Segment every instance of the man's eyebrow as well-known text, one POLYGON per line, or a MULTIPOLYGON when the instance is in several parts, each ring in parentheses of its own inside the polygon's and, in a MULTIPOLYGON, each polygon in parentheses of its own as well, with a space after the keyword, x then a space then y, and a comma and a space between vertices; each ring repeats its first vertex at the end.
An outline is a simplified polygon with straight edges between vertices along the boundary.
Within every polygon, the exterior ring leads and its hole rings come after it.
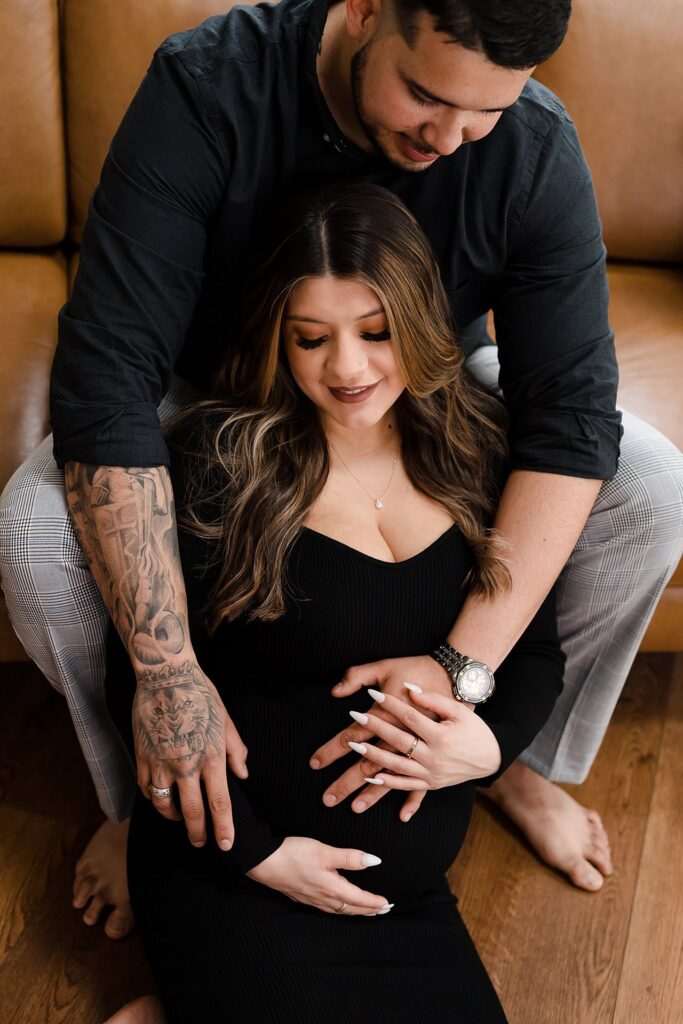
MULTIPOLYGON (((285 317, 286 320, 295 320, 305 322, 320 324, 324 324, 328 321, 323 321, 309 317, 303 316, 297 316, 296 314, 292 314, 285 317)), ((383 308, 379 307, 357 318, 356 322, 384 312, 383 308)))
MULTIPOLYGON (((446 106, 450 108, 459 109, 465 109, 447 100, 437 96, 418 83, 404 75, 402 75, 404 82, 413 89, 432 101, 446 106)), ((483 108, 475 112, 486 113, 500 113, 509 107, 500 107, 498 108, 483 108)))

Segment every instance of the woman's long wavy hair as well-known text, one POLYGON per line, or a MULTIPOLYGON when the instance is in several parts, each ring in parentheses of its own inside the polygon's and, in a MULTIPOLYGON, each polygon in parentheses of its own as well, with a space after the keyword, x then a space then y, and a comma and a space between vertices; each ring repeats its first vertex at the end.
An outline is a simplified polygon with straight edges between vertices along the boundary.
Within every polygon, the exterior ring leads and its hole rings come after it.
POLYGON ((413 486, 446 509, 472 548, 476 563, 468 581, 475 592, 487 597, 511 584, 500 539, 490 527, 499 495, 500 473, 506 454, 506 425, 503 404, 480 386, 465 369, 463 353, 457 343, 439 271, 428 241, 414 218, 395 195, 376 185, 358 183, 329 186, 289 202, 254 261, 245 305, 244 330, 238 345, 229 353, 216 380, 213 397, 187 410, 193 421, 192 470, 180 523, 189 532, 217 544, 218 577, 204 611, 209 632, 245 613, 248 620, 275 620, 285 613, 287 592, 285 582, 288 555, 329 475, 329 448, 316 408, 295 383, 284 352, 282 336, 287 304, 295 286, 305 278, 327 276, 362 282, 377 294, 385 313, 398 366, 408 385, 395 405, 404 467, 413 486))

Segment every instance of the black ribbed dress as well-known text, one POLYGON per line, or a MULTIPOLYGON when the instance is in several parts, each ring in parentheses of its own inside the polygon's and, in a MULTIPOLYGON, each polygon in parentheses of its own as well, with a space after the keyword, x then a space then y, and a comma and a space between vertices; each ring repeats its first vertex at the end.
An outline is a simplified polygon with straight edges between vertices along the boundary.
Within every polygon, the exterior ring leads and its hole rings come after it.
MULTIPOLYGON (((307 764, 314 750, 350 724, 349 709, 366 710, 373 703, 365 691, 340 700, 329 693, 348 666, 384 658, 427 654, 448 634, 466 594, 462 584, 473 559, 458 529, 453 526, 421 553, 400 563, 387 563, 305 528, 292 549, 287 577, 296 595, 282 620, 268 624, 237 622, 224 626, 206 643, 196 622, 193 637, 200 662, 216 686, 248 749, 249 778, 242 782, 229 773, 236 833, 233 849, 225 854, 216 847, 207 810, 208 842, 202 850, 190 847, 184 824, 166 821, 139 792, 132 816, 128 855, 129 884, 136 921, 171 1024, 444 1024, 497 1024, 507 1019, 460 916, 444 876, 461 847, 471 815, 474 783, 428 792, 419 810, 407 824, 398 818, 406 793, 392 790, 362 815, 350 810, 351 798, 330 809, 322 804, 322 793, 358 756, 354 753, 317 772, 307 764), (389 914, 373 917, 326 914, 247 878, 245 872, 263 860, 289 835, 310 837, 334 846, 356 848, 382 857, 381 866, 345 873, 350 881, 396 904, 389 914)), ((505 767, 524 749, 544 722, 561 688, 562 664, 551 596, 497 674, 497 694, 480 710, 498 737, 505 767)), ((109 646, 108 699, 115 718, 130 744, 130 704, 134 681, 118 638, 112 634, 109 646)), ((196 567, 206 560, 206 550, 196 539, 180 534, 191 615, 203 604, 209 582, 196 567)), ((183 486, 176 459, 172 470, 177 498, 183 486)), ((491 900, 495 899, 495 878, 490 881, 491 900)))

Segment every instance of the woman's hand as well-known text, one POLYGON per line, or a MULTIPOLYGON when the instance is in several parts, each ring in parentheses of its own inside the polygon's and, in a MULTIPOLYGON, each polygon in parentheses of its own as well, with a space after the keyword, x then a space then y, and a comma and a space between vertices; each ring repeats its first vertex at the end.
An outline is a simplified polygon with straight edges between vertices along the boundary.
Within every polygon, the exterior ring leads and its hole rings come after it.
POLYGON ((337 873, 338 869, 359 870, 381 863, 380 859, 356 849, 335 848, 310 838, 294 836, 286 838, 279 848, 246 874, 249 878, 281 892, 294 901, 308 904, 326 913, 334 913, 345 901, 344 916, 373 916, 391 908, 385 898, 361 889, 337 873))
MULTIPOLYGON (((417 680, 425 691, 443 694, 452 698, 452 687, 446 672, 435 660, 427 655, 407 658, 389 659, 348 668, 342 679, 332 690, 334 697, 346 697, 366 687, 374 687, 386 694, 393 694, 408 706, 412 703, 402 682, 407 679, 417 680)), ((354 811, 361 812, 379 801, 387 792, 379 786, 365 785, 368 775, 374 775, 378 767, 367 760, 357 760, 323 793, 323 802, 328 806, 339 803, 362 787, 351 806, 354 811)), ((341 731, 314 752, 309 765, 314 768, 322 768, 349 754, 348 741, 362 742, 372 738, 372 732, 361 725, 349 723, 349 727, 341 731)), ((426 794, 426 790, 416 790, 409 793, 401 807, 399 818, 406 823, 418 810, 426 794)), ((387 709, 376 703, 372 708, 373 713, 397 726, 401 724, 387 709)), ((394 749, 380 740, 378 746, 394 749)))
POLYGON ((394 696, 370 689, 369 694, 401 723, 400 728, 375 714, 355 713, 356 721, 391 748, 402 753, 395 753, 372 744, 351 742, 349 746, 363 757, 371 771, 372 779, 366 768, 367 780, 378 786, 404 790, 438 789, 485 777, 497 771, 501 763, 501 752, 494 734, 486 723, 460 702, 436 693, 423 693, 415 684, 403 683, 416 707, 409 706, 394 696), (436 713, 441 721, 434 721, 429 713, 436 713), (404 756, 412 749, 410 758, 404 756))

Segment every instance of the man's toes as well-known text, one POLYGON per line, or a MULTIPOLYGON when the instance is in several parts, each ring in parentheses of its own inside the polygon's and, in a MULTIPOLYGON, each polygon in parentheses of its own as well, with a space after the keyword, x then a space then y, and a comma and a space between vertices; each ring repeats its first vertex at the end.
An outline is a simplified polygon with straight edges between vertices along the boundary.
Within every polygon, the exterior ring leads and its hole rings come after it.
POLYGON ((597 811, 593 809, 586 809, 586 817, 590 824, 595 827, 604 832, 604 828, 601 817, 597 811))
POLYGON ((89 860, 84 855, 75 863, 74 874, 75 881, 93 872, 93 867, 89 860))
POLYGON ((111 939, 122 939, 131 932, 134 926, 134 919, 130 907, 124 908, 117 908, 110 914, 105 925, 105 932, 111 939))
POLYGON ((592 846, 606 853, 610 853, 610 846, 608 838, 604 831, 593 828, 591 831, 591 840, 592 846))
POLYGON ((84 923, 88 925, 94 925, 98 920, 102 910, 106 904, 105 899, 99 895, 95 895, 92 900, 83 917, 84 923))
POLYGON ((568 874, 573 884, 580 888, 592 891, 596 891, 601 888, 604 883, 604 876, 593 865, 583 858, 579 858, 575 863, 568 868, 568 874))
POLYGON ((96 882, 93 877, 89 876, 80 880, 74 887, 73 906, 78 909, 83 908, 95 891, 96 886, 96 882))
POLYGON ((604 875, 611 875, 613 872, 613 867, 610 852, 594 844, 592 849, 588 854, 588 858, 599 870, 604 875))

